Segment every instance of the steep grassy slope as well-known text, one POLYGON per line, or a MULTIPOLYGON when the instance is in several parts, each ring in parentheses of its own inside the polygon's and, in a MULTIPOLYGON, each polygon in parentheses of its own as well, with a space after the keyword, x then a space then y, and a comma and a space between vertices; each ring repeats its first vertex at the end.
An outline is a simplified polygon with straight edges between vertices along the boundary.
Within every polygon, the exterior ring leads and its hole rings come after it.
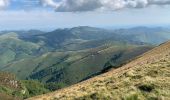
POLYGON ((35 97, 28 99, 29 100, 169 100, 170 98, 170 42, 166 42, 168 43, 163 44, 148 52, 140 56, 136 59, 118 69, 114 69, 104 74, 91 79, 70 87, 51 93, 35 97))

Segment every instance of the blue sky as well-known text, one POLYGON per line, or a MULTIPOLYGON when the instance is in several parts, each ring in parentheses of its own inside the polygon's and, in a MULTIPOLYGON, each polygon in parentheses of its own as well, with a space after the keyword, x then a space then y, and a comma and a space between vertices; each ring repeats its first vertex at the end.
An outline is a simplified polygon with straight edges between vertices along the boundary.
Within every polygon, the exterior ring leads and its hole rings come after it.
POLYGON ((170 23, 170 5, 169 7, 170 0, 162 0, 158 2, 160 0, 150 0, 149 2, 145 2, 148 0, 136 0, 136 2, 130 3, 124 2, 124 0, 104 0, 109 2, 104 2, 100 0, 85 0, 87 1, 81 0, 65 0, 65 2, 58 0, 0 0, 0 30, 9 30, 32 29, 36 29, 49 30, 59 28, 61 28, 79 26, 85 26, 108 27, 112 27, 131 26, 135 26, 148 25, 146 26, 154 25, 158 26, 165 25, 169 25, 170 23))

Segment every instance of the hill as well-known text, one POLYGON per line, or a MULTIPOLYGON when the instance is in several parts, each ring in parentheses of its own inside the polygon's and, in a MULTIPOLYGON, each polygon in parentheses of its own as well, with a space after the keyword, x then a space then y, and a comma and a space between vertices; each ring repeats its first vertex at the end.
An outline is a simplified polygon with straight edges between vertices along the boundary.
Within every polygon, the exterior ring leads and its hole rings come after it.
POLYGON ((21 40, 20 38, 19 40, 19 36, 15 33, 8 33, 6 34, 0 35, 0 68, 1 68, 5 65, 14 61, 15 61, 25 58, 30 58, 38 55, 40 52, 38 54, 38 52, 40 48, 41 47, 37 44, 21 40))
POLYGON ((102 45, 96 48, 80 50, 78 51, 71 51, 63 52, 59 51, 53 52, 49 52, 41 56, 29 59, 26 59, 14 62, 4 67, 3 71, 6 71, 11 72, 15 74, 21 79, 37 79, 44 83, 55 82, 60 82, 66 85, 70 85, 78 82, 96 73, 101 71, 110 66, 105 66, 105 65, 111 58, 114 65, 117 66, 149 50, 153 47, 149 45, 133 45, 128 43, 116 41, 111 44, 107 45, 102 45))
POLYGON ((0 70, 3 71, 12 73, 16 75, 19 79, 23 80, 27 79, 28 80, 37 80, 46 84, 52 85, 57 84, 52 90, 62 88, 76 83, 89 78, 103 72, 107 69, 113 68, 109 65, 116 67, 129 60, 153 48, 153 46, 139 41, 132 41, 121 39, 111 31, 103 29, 91 27, 77 27, 66 29, 58 29, 51 32, 44 33, 40 31, 35 30, 25 31, 17 31, 5 33, 0 35, 0 49, 1 47, 0 54, 0 70))
MULTIPOLYGON (((47 47, 53 49, 51 50, 59 49, 64 48, 62 47, 66 45, 69 46, 69 44, 81 44, 81 43, 93 40, 97 40, 109 38, 109 37, 113 36, 113 32, 108 31, 108 30, 92 27, 84 26, 80 26, 82 27, 67 28, 61 29, 57 29, 53 31, 44 33, 42 34, 37 34, 28 36, 20 35, 20 39, 31 42, 40 44, 47 47)), ((75 49, 76 50, 79 48, 75 49)), ((81 49, 80 47, 79 49, 81 49)))
POLYGON ((24 95, 24 98, 41 94, 56 90, 65 87, 69 86, 88 79, 95 76, 106 72, 112 68, 116 69, 140 55, 147 51, 151 49, 156 45, 170 39, 169 35, 170 31, 165 28, 157 28, 137 27, 128 29, 110 30, 92 27, 84 26, 78 27, 61 29, 57 29, 53 31, 49 32, 43 32, 38 30, 22 31, 6 31, 4 34, 3 31, 0 35, 0 70, 3 71, 12 73, 16 75, 24 86, 30 91, 26 92, 30 95, 24 95), (32 84, 29 88, 28 84, 32 84), (39 81, 33 81, 37 79, 39 81), (33 87, 37 86, 38 88, 33 87))
POLYGON ((167 42, 140 56, 136 59, 127 64, 126 64, 120 68, 111 70, 107 73, 98 76, 91 79, 72 86, 55 92, 35 97, 27 99, 30 100, 108 100, 141 100, 169 100, 170 96, 170 71, 169 73, 170 67, 170 42, 167 42))

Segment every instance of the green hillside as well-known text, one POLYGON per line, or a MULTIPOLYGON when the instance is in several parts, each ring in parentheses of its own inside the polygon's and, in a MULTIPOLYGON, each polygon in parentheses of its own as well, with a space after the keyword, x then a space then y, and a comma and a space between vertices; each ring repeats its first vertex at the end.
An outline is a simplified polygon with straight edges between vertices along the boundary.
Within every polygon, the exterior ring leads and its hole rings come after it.
POLYGON ((0 100, 22 100, 22 99, 38 95, 46 93, 50 91, 51 90, 47 88, 50 88, 50 86, 46 87, 48 86, 35 80, 20 80, 13 74, 4 72, 0 72, 0 100))
MULTIPOLYGON (((109 30, 99 28, 84 26, 71 28, 59 29, 49 32, 44 32, 36 30, 24 31, 9 31, 1 32, 0 37, 0 71, 9 72, 15 74, 22 85, 27 91, 26 95, 21 95, 18 97, 25 98, 45 93, 66 87, 82 81, 86 80, 95 76, 106 72, 113 68, 116 69, 134 59, 138 56, 152 49, 155 45, 159 45, 161 43, 170 39, 169 30, 165 28, 155 28, 139 27, 127 29, 109 30)), ((14 90, 9 89, 6 90, 10 90, 9 95, 14 92, 14 90)))
POLYGON ((134 45, 122 42, 117 42, 119 43, 100 46, 96 48, 77 51, 59 52, 50 52, 38 57, 29 59, 26 59, 14 62, 6 66, 2 71, 6 71, 11 72, 15 74, 21 79, 37 79, 44 83, 55 82, 60 82, 66 85, 70 85, 78 82, 106 68, 107 68, 106 64, 109 60, 114 58, 115 56, 119 55, 119 57, 113 60, 115 66, 118 66, 123 63, 147 51, 151 49, 152 47, 153 46, 138 45, 134 45))
POLYGON ((19 60, 25 58, 30 58, 37 55, 36 54, 36 53, 40 47, 39 45, 29 42, 24 41, 19 39, 17 34, 15 33, 10 33, 2 35, 0 37, 0 68, 1 68, 5 65, 11 62, 19 60))
POLYGON ((98 76, 86 81, 80 83, 58 91, 46 94, 31 98, 27 99, 28 100, 169 100, 170 96, 170 64, 170 42, 167 42, 140 56, 136 59, 124 65, 120 68, 111 70, 107 73, 98 76))

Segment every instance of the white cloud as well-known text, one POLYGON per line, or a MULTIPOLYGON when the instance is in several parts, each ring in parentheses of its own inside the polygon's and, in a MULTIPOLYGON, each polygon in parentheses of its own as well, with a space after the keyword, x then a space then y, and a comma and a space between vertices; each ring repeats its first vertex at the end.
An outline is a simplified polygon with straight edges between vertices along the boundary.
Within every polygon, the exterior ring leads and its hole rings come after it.
POLYGON ((50 6, 55 8, 59 7, 60 3, 57 3, 52 0, 40 0, 41 4, 44 6, 50 6))
MULTIPOLYGON (((23 1, 15 0, 0 0, 0 10, 1 10, 9 6, 10 2, 13 1, 12 3, 15 1, 16 4, 19 3, 21 8, 25 9, 26 8, 33 8, 40 7, 39 4, 43 5, 45 7, 47 6, 52 8, 56 10, 54 11, 61 12, 80 12, 87 11, 102 10, 109 10, 107 11, 117 10, 125 8, 142 8, 147 7, 151 5, 170 5, 170 0, 21 0, 23 1)), ((14 4, 10 4, 12 5, 14 4)))
POLYGON ((78 26, 91 26, 98 27, 104 26, 104 27, 108 26, 115 27, 130 26, 141 26, 150 25, 148 26, 156 25, 160 25, 158 26, 165 25, 169 25, 170 19, 170 6, 161 7, 151 6, 150 7, 138 10, 134 9, 130 10, 123 10, 116 12, 108 12, 102 13, 94 12, 78 13, 74 13, 68 12, 70 13, 55 12, 47 10, 33 10, 29 11, 21 10, 17 10, 9 11, 11 10, 4 11, 0 11, 0 30, 15 30, 34 29, 38 29, 47 30, 51 29, 62 28, 78 26))
POLYGON ((6 8, 9 4, 9 0, 0 0, 0 10, 6 8))
POLYGON ((57 2, 53 0, 41 0, 42 4, 45 6, 49 6, 55 9, 56 11, 61 12, 68 12, 85 11, 102 10, 116 10, 126 8, 142 8, 152 5, 168 5, 170 4, 170 0, 62 0, 57 2))

